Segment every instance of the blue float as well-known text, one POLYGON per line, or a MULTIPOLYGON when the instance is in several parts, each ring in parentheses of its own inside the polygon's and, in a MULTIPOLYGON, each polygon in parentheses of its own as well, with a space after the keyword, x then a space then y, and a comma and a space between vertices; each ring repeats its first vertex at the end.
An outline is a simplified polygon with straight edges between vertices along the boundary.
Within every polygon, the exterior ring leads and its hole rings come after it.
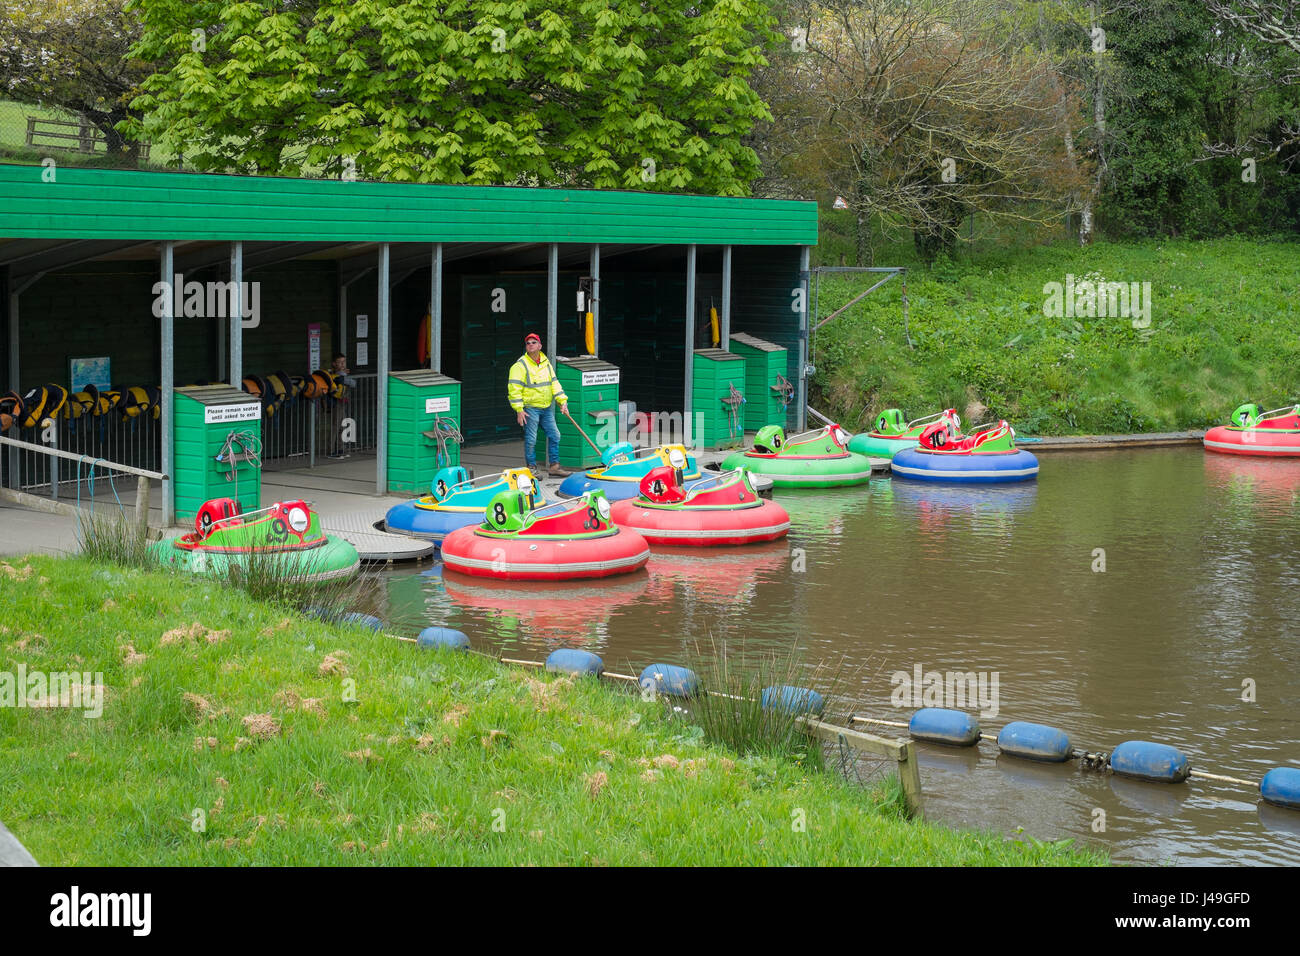
POLYGON ((909 723, 909 733, 913 738, 943 744, 964 747, 973 746, 982 738, 978 718, 958 710, 932 707, 916 710, 909 723))
POLYGON ((1300 770, 1292 768, 1275 768, 1266 773, 1260 784, 1260 792, 1263 799, 1268 802, 1280 806, 1296 809, 1300 809, 1300 770))
POLYGON ((1026 481, 1036 478, 1039 469, 1038 460, 1033 454, 1020 449, 1006 453, 964 454, 950 454, 926 451, 919 449, 903 449, 895 454, 891 463, 891 475, 917 480, 949 482, 967 484, 981 484, 1026 481))
POLYGON ((653 688, 656 694, 662 694, 675 697, 693 697, 700 693, 700 684, 698 676, 688 668, 677 665, 655 663, 646 667, 641 673, 638 681, 643 690, 653 688))
POLYGON ((1185 781, 1191 772, 1187 757, 1175 747, 1146 741, 1126 741, 1114 749, 1110 756, 1110 767, 1116 774, 1156 782, 1179 783, 1185 781))
POLYGON ((771 709, 797 716, 805 714, 820 715, 824 709, 824 699, 820 694, 810 689, 786 685, 764 688, 761 693, 761 707, 765 710, 771 709))
POLYGON ((998 735, 997 742, 1000 751, 1008 755, 1036 761, 1060 763, 1069 759, 1072 750, 1068 734, 1058 729, 1044 725, 1020 721, 1015 721, 1004 726, 998 735))
POLYGON ((416 640, 417 646, 425 648, 446 648, 463 651, 468 649, 470 645, 469 638, 463 632, 453 629, 440 626, 431 626, 421 631, 418 635, 416 640))
POLYGON ((588 651, 572 648, 560 648, 550 653, 545 662, 545 670, 550 672, 574 674, 581 676, 600 676, 604 669, 603 660, 597 655, 588 651))
POLYGON ((383 622, 375 616, 356 612, 346 612, 334 618, 336 623, 361 627, 377 632, 383 630, 383 622))

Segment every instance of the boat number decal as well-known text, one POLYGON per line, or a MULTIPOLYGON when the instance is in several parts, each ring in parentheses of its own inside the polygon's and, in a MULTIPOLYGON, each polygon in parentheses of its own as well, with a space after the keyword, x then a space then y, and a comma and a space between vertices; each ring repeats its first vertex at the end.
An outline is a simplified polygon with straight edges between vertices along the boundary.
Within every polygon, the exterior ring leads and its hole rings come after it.
POLYGON ((447 487, 446 482, 440 479, 437 483, 437 493, 440 498, 444 498, 447 493, 447 487))
POLYGON ((277 517, 273 521, 271 527, 271 533, 269 537, 273 539, 276 543, 282 543, 288 538, 288 527, 282 518, 277 517))
POLYGON ((494 505, 493 522, 499 525, 504 525, 506 520, 506 516, 503 504, 499 502, 494 505))
POLYGON ((599 515, 595 507, 588 507, 588 515, 589 521, 588 526, 593 529, 598 529, 600 525, 599 515))

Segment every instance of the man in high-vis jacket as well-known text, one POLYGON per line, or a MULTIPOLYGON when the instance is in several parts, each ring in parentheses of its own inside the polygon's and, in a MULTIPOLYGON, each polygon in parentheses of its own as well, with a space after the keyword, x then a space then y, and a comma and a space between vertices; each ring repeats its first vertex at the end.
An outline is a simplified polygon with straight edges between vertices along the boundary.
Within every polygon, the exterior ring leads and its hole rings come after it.
POLYGON ((512 408, 516 411, 518 424, 525 428, 524 448, 527 467, 536 473, 537 467, 535 449, 539 421, 548 439, 548 475, 555 477, 567 477, 570 473, 559 466, 560 433, 555 418, 554 404, 565 410, 568 400, 548 359, 541 351, 541 338, 535 333, 529 333, 525 339, 526 352, 512 366, 509 374, 508 397, 512 408))

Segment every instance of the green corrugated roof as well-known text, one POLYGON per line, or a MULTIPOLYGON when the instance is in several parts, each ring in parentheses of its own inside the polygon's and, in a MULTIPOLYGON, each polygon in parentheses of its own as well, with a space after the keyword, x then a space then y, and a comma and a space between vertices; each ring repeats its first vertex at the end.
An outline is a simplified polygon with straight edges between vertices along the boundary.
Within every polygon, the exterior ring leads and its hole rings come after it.
POLYGON ((54 183, 43 182, 44 167, 0 164, 0 238, 164 240, 463 242, 580 242, 603 243, 813 245, 817 242, 816 202, 724 198, 632 192, 356 182, 58 167, 54 183))

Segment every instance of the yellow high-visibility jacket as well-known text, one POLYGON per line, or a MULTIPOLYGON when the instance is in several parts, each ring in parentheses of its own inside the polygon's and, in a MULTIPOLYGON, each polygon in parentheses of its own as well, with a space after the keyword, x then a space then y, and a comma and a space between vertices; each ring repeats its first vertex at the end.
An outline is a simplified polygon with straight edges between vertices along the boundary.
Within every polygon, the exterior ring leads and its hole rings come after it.
POLYGON ((565 406, 568 399, 547 357, 539 350, 538 355, 539 361, 535 362, 525 353, 510 369, 508 385, 508 396, 511 407, 517 412, 525 407, 548 408, 554 400, 565 406))

